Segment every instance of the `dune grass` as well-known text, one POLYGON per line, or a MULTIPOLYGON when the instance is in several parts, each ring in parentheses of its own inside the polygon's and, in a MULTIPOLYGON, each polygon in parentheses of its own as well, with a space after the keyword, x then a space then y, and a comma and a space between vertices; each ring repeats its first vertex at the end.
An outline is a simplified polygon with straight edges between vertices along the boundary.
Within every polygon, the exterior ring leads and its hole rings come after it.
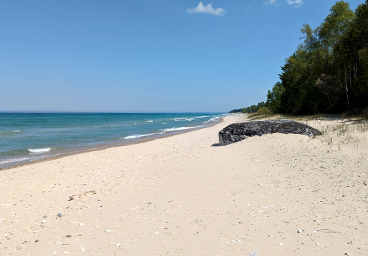
POLYGON ((359 144, 362 140, 367 139, 365 136, 361 136, 363 133, 368 132, 368 115, 362 114, 357 115, 335 114, 322 114, 303 116, 281 115, 268 112, 255 112, 257 113, 248 114, 248 120, 253 121, 275 119, 288 119, 309 125, 321 131, 323 133, 319 138, 321 142, 331 149, 341 151, 343 147, 349 145, 358 149, 359 148, 359 144))

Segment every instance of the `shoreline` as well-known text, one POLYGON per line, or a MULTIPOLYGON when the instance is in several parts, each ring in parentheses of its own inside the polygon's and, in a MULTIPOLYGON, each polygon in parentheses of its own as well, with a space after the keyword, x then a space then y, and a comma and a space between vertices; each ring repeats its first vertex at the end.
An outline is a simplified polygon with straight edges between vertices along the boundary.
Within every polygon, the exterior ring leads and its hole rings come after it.
POLYGON ((24 166, 48 161, 58 159, 65 157, 89 152, 100 151, 109 148, 119 147, 123 147, 129 145, 143 143, 159 139, 173 136, 197 130, 202 129, 213 126, 222 122, 224 117, 219 117, 217 121, 213 121, 206 125, 202 125, 198 127, 179 131, 168 132, 167 134, 163 135, 158 134, 139 138, 128 141, 126 140, 119 143, 111 143, 103 144, 93 147, 84 146, 87 148, 85 149, 80 149, 85 147, 79 147, 79 149, 71 149, 65 150, 65 153, 59 153, 58 155, 49 157, 45 157, 41 159, 37 160, 29 161, 9 166, 0 167, 0 172, 6 170, 24 166))
POLYGON ((224 117, 224 121, 213 126, 146 142, 84 153, 11 169, 0 172, 1 192, 0 207, 0 224, 3 228, 0 252, 15 255, 63 255, 67 254, 110 255, 229 255, 240 256, 252 254, 267 255, 364 255, 368 254, 368 243, 365 239, 368 231, 365 221, 368 190, 368 124, 351 125, 343 120, 306 120, 310 126, 322 130, 324 134, 313 139, 304 135, 290 134, 270 134, 252 137, 236 143, 218 147, 218 132, 230 123, 245 121, 246 115, 224 117))

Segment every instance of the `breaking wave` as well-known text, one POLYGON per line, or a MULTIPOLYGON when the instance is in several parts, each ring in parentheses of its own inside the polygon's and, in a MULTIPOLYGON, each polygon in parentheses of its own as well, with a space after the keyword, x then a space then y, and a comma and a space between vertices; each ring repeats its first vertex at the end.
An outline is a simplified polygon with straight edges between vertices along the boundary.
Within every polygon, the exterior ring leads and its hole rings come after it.
POLYGON ((43 153, 48 152, 52 149, 50 148, 40 148, 38 149, 29 149, 27 150, 31 153, 37 153, 35 154, 39 153, 43 153))

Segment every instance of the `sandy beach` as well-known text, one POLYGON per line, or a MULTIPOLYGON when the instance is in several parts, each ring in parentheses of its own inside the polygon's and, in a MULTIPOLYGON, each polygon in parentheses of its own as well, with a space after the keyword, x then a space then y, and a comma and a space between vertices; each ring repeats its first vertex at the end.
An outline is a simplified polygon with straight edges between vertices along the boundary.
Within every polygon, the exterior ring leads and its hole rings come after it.
POLYGON ((313 139, 303 135, 286 134, 272 134, 251 138, 226 146, 217 146, 219 130, 232 123, 247 121, 246 114, 224 117, 223 122, 210 127, 152 141, 79 154, 0 171, 0 254, 11 255, 170 255, 368 255, 368 124, 338 119, 299 120, 325 133, 313 139))

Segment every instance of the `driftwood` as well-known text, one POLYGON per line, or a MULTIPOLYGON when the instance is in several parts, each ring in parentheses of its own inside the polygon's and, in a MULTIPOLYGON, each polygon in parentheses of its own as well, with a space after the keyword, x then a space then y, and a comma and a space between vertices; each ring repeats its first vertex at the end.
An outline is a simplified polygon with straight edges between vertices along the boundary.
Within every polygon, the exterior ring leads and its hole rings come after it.
POLYGON ((96 194, 96 193, 93 189, 92 191, 88 191, 80 194, 73 195, 69 197, 69 201, 77 199, 85 196, 90 195, 96 194))
POLYGON ((241 123, 235 123, 228 126, 219 132, 219 145, 225 145, 237 142, 256 135, 260 136, 264 134, 277 133, 290 134, 288 133, 306 135, 311 138, 317 135, 321 135, 322 133, 316 129, 304 124, 289 120, 286 119, 282 120, 275 120, 257 121, 241 123))

